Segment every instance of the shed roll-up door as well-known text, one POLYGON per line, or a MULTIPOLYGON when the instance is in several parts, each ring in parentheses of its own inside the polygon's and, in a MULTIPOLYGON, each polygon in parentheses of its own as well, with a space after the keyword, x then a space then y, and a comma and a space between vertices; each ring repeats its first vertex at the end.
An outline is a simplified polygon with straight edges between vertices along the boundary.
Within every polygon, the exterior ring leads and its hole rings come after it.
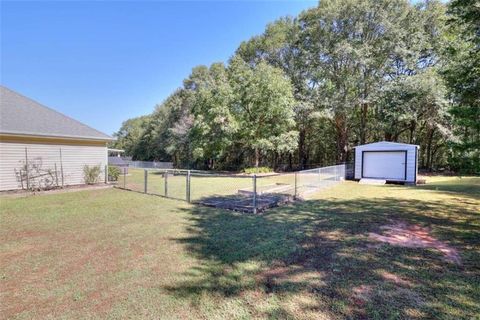
POLYGON ((396 180, 406 180, 406 151, 364 151, 362 163, 363 165, 362 178, 374 178, 396 180))

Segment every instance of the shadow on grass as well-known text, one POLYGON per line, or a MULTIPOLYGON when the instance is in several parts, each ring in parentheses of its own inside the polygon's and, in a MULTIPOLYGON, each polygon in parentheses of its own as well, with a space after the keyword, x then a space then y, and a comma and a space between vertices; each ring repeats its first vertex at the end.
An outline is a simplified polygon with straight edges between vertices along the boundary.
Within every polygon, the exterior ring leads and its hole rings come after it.
POLYGON ((440 181, 417 186, 415 187, 421 190, 433 190, 441 192, 445 194, 452 195, 456 195, 464 197, 469 197, 475 199, 480 199, 480 177, 458 177, 458 182, 454 180, 440 181))
POLYGON ((307 201, 270 211, 262 215, 248 215, 202 207, 188 208, 193 227, 188 231, 192 236, 174 240, 185 244, 190 252, 203 262, 200 266, 189 270, 186 281, 168 289, 174 294, 195 301, 206 295, 240 299, 244 295, 250 293, 266 297, 277 294, 287 300, 296 296, 310 299, 313 303, 298 305, 295 312, 278 305, 268 311, 250 310, 256 316, 280 318, 297 317, 303 314, 322 313, 336 318, 379 319, 394 318, 472 318, 480 313, 480 226, 480 215, 468 211, 462 206, 433 201, 400 200, 395 198, 365 200, 325 200, 307 201), (378 243, 367 236, 371 232, 381 232, 380 227, 393 221, 401 221, 431 228, 434 236, 459 250, 463 262, 461 266, 445 262, 440 252, 428 249, 397 247, 378 243))

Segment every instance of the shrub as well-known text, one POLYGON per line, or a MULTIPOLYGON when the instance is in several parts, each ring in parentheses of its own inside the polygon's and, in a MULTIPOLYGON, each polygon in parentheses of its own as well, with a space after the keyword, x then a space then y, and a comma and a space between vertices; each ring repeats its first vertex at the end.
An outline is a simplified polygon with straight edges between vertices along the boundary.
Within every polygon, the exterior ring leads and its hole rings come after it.
POLYGON ((269 173, 274 171, 271 168, 267 167, 251 167, 249 168, 245 168, 243 171, 243 172, 248 174, 259 173, 269 173))
POLYGON ((92 166, 85 165, 83 170, 84 174, 84 179, 86 184, 94 184, 98 182, 100 175, 102 171, 100 165, 92 166))
POLYGON ((108 169, 108 181, 118 181, 119 175, 120 177, 121 172, 119 168, 115 166, 109 166, 108 169))

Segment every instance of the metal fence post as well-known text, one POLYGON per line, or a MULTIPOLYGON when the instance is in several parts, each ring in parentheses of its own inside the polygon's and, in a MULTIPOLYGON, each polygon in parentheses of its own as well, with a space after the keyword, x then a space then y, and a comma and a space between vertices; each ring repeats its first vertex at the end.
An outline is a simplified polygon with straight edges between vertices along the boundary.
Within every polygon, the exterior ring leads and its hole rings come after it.
POLYGON ((321 185, 321 168, 318 168, 318 187, 322 186, 321 185))
POLYGON ((123 188, 126 189, 126 169, 124 166, 123 171, 123 179, 124 177, 123 182, 123 188))
POLYGON ((64 176, 63 163, 62 150, 61 148, 59 149, 60 159, 61 174, 62 188, 64 187, 64 176))
POLYGON ((191 201, 191 171, 189 170, 187 171, 186 182, 186 199, 189 204, 191 201))
POLYGON ((257 212, 257 177, 255 173, 253 176, 253 214, 256 214, 257 212))
POLYGON ((55 173, 56 186, 59 187, 58 174, 57 167, 56 163, 54 163, 55 173))
POLYGON ((165 197, 168 197, 168 170, 166 170, 164 176, 164 191, 165 197))
POLYGON ((27 190, 29 190, 30 189, 29 172, 28 156, 27 151, 27 147, 25 147, 25 162, 26 176, 27 190))
POLYGON ((147 193, 148 183, 148 173, 147 169, 144 169, 144 193, 147 193))
MULTIPOLYGON (((105 165, 105 184, 108 184, 108 165, 105 165)), ((57 183, 58 185, 58 180, 57 183)))

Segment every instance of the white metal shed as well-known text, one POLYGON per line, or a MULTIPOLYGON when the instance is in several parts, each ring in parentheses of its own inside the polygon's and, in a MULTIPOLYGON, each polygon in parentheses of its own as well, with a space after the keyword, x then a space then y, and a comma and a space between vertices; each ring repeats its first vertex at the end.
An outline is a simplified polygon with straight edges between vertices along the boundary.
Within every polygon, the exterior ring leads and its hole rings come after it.
POLYGON ((355 179, 381 179, 389 181, 397 182, 416 183, 418 168, 418 145, 382 141, 374 143, 362 145, 355 147, 354 168, 354 175, 355 179))

